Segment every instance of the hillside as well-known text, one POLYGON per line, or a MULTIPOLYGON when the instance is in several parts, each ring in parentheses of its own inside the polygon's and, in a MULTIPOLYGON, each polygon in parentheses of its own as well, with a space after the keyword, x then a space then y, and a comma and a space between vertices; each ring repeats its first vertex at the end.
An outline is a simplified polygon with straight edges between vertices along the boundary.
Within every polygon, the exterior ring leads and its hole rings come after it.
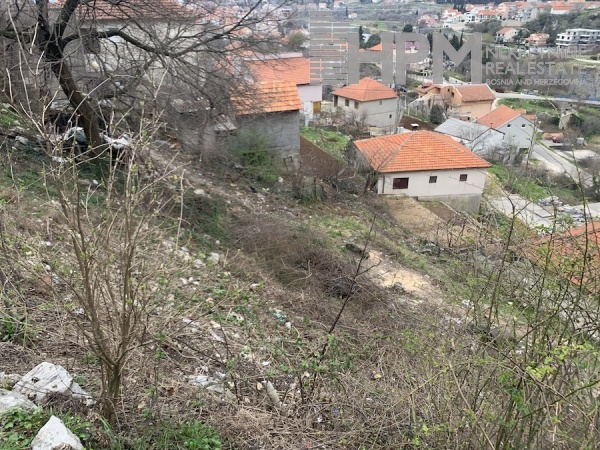
MULTIPOLYGON (((438 204, 423 205, 409 199, 382 200, 370 192, 363 194, 364 179, 348 169, 341 179, 330 179, 306 167, 301 175, 279 172, 275 182, 265 182, 252 171, 228 161, 208 164, 178 150, 177 141, 140 141, 140 153, 134 164, 111 165, 102 159, 89 161, 49 156, 34 132, 25 130, 25 118, 13 118, 2 131, 0 194, 3 252, 0 261, 3 307, 0 319, 0 373, 24 374, 44 360, 65 367, 91 396, 99 401, 105 373, 103 348, 117 352, 124 328, 132 333, 123 357, 122 388, 112 426, 104 420, 101 402, 89 407, 57 397, 39 415, 0 417, 0 449, 26 448, 49 410, 67 419, 87 448, 175 449, 188 448, 287 449, 306 448, 351 449, 440 448, 550 448, 593 447, 599 436, 593 417, 597 412, 597 378, 598 350, 590 337, 598 309, 590 309, 589 329, 573 326, 571 305, 556 313, 552 305, 583 302, 586 293, 570 291, 569 283, 547 271, 541 285, 535 269, 517 251, 536 237, 520 226, 489 212, 474 220, 438 204), (138 251, 129 267, 124 260, 135 245, 138 251), (94 341, 96 327, 104 329, 103 343, 94 341), (214 429, 218 439, 202 441, 214 429)), ((330 158, 310 145, 316 171, 330 158)))

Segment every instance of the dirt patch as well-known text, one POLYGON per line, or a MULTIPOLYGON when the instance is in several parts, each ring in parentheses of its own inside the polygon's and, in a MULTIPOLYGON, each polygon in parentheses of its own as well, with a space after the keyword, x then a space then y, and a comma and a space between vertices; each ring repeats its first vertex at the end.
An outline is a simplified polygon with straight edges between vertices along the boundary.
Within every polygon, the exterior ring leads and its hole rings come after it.
POLYGON ((439 246, 448 249, 460 249, 478 243, 482 237, 477 222, 469 215, 457 212, 440 202, 429 202, 421 203, 411 198, 404 196, 385 196, 382 201, 387 205, 389 212, 400 225, 406 228, 422 239, 435 243, 439 246))
POLYGON ((386 259, 384 255, 378 251, 369 251, 369 263, 374 267, 371 273, 372 280, 381 287, 386 288, 391 288, 398 287, 402 291, 410 295, 417 300, 417 303, 425 302, 438 304, 443 302, 443 293, 432 282, 429 276, 423 274, 396 264, 386 259))
POLYGON ((388 208, 391 215, 400 225, 408 229, 416 235, 423 237, 435 236, 434 230, 444 225, 444 221, 433 212, 422 206, 415 200, 409 197, 403 196, 386 196, 381 199, 388 208))
POLYGON ((400 121, 400 126, 408 130, 412 130, 412 124, 416 124, 419 125, 418 130, 421 131, 425 130, 432 131, 435 127, 428 123, 410 116, 404 115, 400 121))

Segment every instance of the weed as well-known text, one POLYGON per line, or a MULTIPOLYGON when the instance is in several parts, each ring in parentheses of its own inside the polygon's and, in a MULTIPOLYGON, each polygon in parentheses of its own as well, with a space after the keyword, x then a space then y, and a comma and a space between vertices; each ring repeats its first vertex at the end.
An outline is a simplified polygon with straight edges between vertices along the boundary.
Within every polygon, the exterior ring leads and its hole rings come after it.
POLYGON ((3 315, 0 319, 0 341, 7 342, 19 343, 24 345, 28 345, 34 337, 35 333, 25 318, 14 313, 3 315))
POLYGON ((46 410, 24 411, 20 409, 14 409, 5 414, 0 417, 0 450, 24 450, 29 449, 32 441, 38 431, 42 428, 52 415, 56 415, 82 442, 87 448, 97 448, 94 437, 94 433, 89 422, 76 415, 65 414, 46 410))
POLYGON ((305 138, 313 143, 323 150, 339 160, 344 161, 343 153, 347 146, 350 138, 336 131, 328 131, 311 127, 301 127, 301 135, 305 138))
POLYGON ((280 175, 280 169, 276 162, 277 156, 271 149, 271 144, 268 136, 255 132, 248 132, 239 135, 231 145, 234 155, 239 159, 241 164, 246 167, 246 172, 258 181, 267 184, 271 184, 276 183, 280 175))

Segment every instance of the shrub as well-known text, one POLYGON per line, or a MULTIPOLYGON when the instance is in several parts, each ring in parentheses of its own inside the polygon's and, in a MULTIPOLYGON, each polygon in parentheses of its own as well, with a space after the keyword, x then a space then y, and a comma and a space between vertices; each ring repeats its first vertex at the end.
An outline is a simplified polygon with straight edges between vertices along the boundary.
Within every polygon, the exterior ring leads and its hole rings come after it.
POLYGON ((439 125, 440 124, 444 121, 444 113, 443 109, 440 105, 434 104, 436 105, 433 105, 430 111, 429 121, 433 124, 439 125))
POLYGON ((247 132, 239 134, 231 145, 233 153, 251 176, 254 176, 258 181, 270 184, 275 183, 278 179, 280 175, 280 170, 278 166, 275 162, 275 154, 270 148, 270 139, 266 136, 257 132, 247 132))

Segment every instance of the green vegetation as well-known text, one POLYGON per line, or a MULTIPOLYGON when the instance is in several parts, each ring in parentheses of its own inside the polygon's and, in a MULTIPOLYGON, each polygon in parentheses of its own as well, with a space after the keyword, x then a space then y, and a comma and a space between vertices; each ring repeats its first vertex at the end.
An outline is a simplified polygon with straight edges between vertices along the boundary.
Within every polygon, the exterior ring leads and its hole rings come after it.
POLYGON ((0 417, 0 450, 25 450, 30 449, 31 442, 39 430, 49 420, 52 415, 55 415, 64 422, 67 427, 77 436, 87 448, 94 449, 94 441, 90 427, 90 423, 78 416, 73 416, 58 412, 52 412, 52 410, 43 411, 39 409, 35 411, 25 411, 18 409, 14 409, 0 417))
POLYGON ((505 98, 500 100, 499 103, 510 107, 514 109, 525 109, 529 115, 530 114, 547 113, 558 117, 560 115, 560 111, 556 105, 549 100, 543 100, 521 99, 518 98, 512 99, 505 98))
POLYGON ((143 433, 139 433, 140 437, 118 437, 104 421, 94 424, 76 414, 72 414, 68 411, 37 410, 32 412, 15 409, 0 417, 0 450, 28 450, 36 434, 53 415, 57 416, 81 441, 87 450, 99 450, 108 448, 119 450, 216 450, 222 449, 222 443, 216 430, 195 420, 180 423, 169 421, 162 422, 145 429, 143 433))
POLYGON ((235 156, 237 156, 240 162, 246 169, 247 173, 254 177, 258 182, 262 182, 266 184, 272 184, 276 182, 280 175, 280 169, 275 162, 276 156, 270 147, 270 142, 269 137, 257 131, 247 132, 236 137, 232 143, 232 150, 235 156))
POLYGON ((4 104, 0 104, 0 125, 9 127, 15 125, 19 122, 19 116, 11 109, 4 104))
POLYGON ((301 127, 301 135, 305 138, 313 143, 323 150, 339 160, 344 161, 343 153, 350 141, 350 137, 344 135, 336 131, 329 131, 317 128, 309 127, 301 127))
POLYGON ((570 204, 575 204, 581 202, 581 194, 578 190, 574 189, 572 185, 568 186, 561 184, 562 179, 560 177, 550 181, 541 178, 536 174, 535 169, 525 172, 517 168, 503 165, 498 163, 494 163, 489 172, 495 175, 503 186, 508 190, 534 202, 540 199, 552 196, 557 196, 564 202, 570 204))

